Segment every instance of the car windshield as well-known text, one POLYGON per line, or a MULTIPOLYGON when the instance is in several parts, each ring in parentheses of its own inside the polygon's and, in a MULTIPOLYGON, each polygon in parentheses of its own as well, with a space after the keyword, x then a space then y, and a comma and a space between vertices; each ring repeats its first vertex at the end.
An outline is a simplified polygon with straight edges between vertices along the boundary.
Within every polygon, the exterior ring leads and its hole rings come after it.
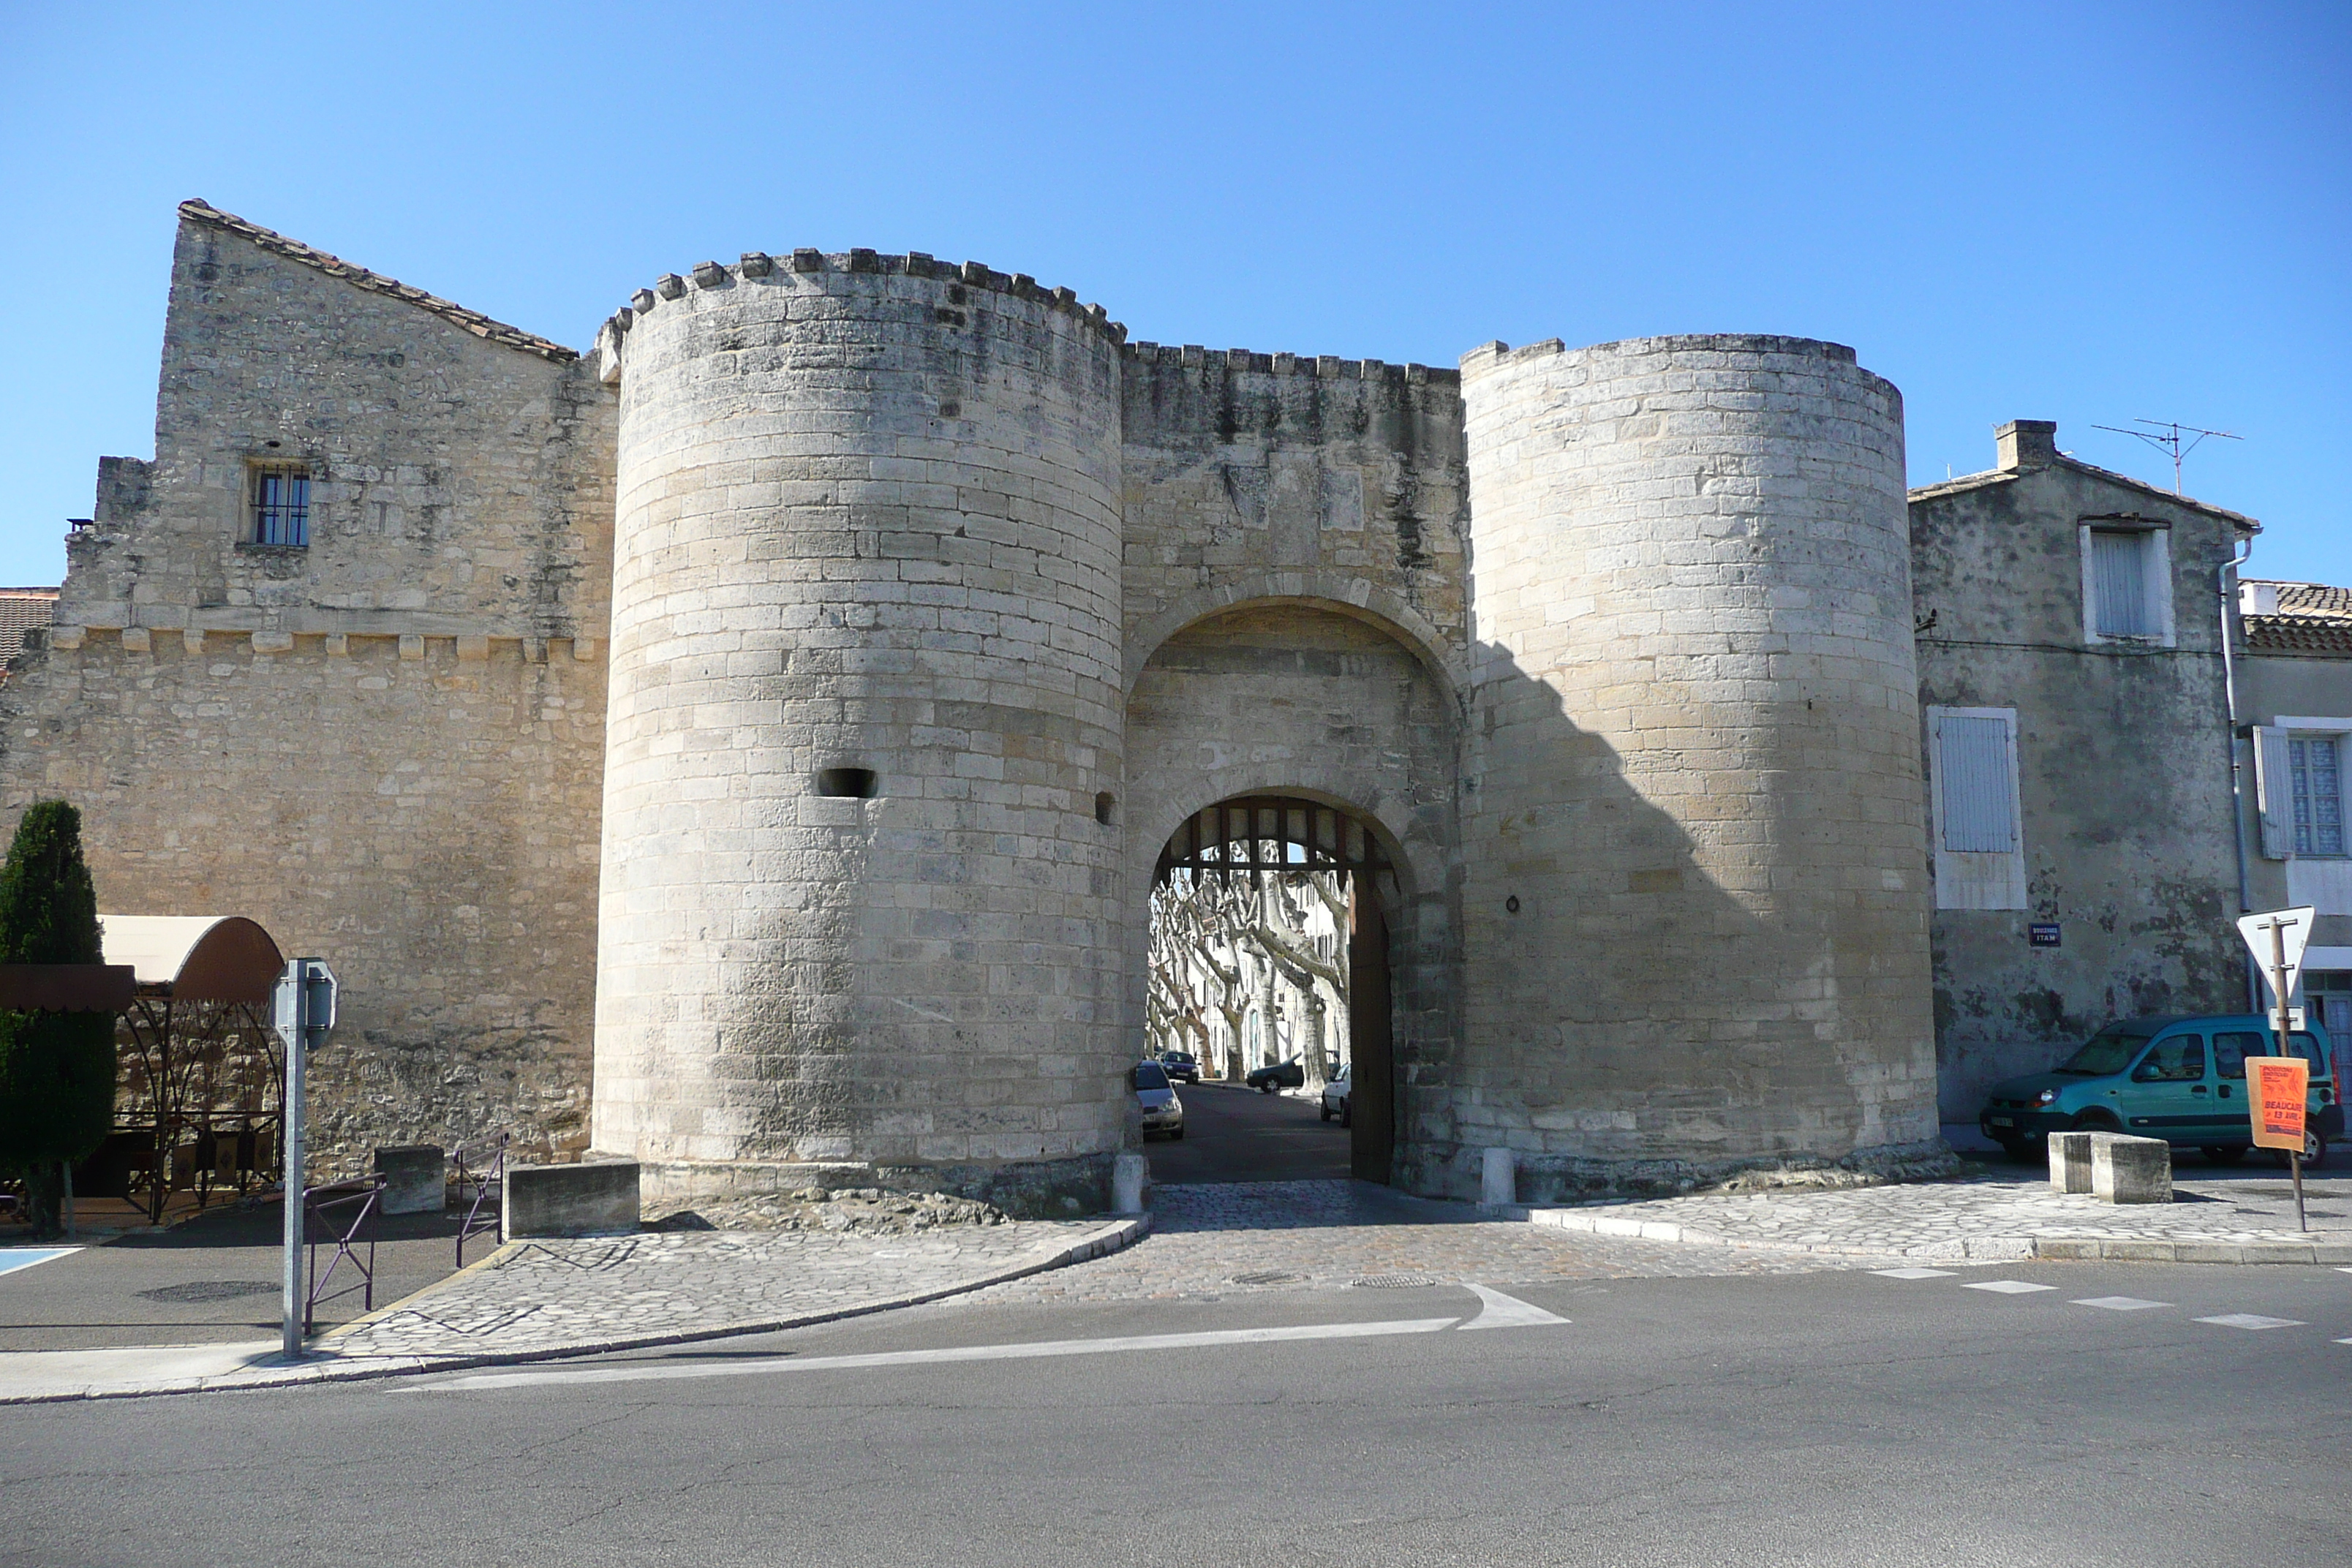
POLYGON ((1163 1068, 1158 1063, 1145 1062, 1138 1065, 1134 1069, 1133 1078, 1134 1088, 1139 1090, 1165 1089, 1171 1087, 1163 1068))
POLYGON ((2067 1075, 2102 1077, 2122 1072, 2152 1037, 2150 1034, 2110 1027, 2092 1038, 2055 1071, 2067 1075))

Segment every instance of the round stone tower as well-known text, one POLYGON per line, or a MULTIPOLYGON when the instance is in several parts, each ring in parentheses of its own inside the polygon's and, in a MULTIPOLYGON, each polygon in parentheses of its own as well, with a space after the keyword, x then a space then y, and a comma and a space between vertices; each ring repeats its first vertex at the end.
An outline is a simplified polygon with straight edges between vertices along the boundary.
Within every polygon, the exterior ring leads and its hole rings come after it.
MULTIPOLYGON (((1586 347, 1487 345, 1462 362, 1472 523, 1475 689, 1464 784, 1466 1049, 1446 1087, 1420 1108, 1433 1162, 1464 1163, 1484 1144, 1517 1147, 1528 1197, 1615 1183, 1638 1161, 1651 1180, 1738 1161, 1917 1152, 1937 1131, 1901 395, 1839 345, 1778 337, 1693 335, 1586 347)), ((1424 1184, 1463 1185, 1463 1173, 1431 1171, 1424 1184)))
POLYGON ((622 384, 592 1134, 596 1150, 641 1158, 649 1193, 755 1191, 806 1178, 811 1163, 915 1164, 1091 1189, 1128 1134, 1117 1002, 1118 847, 1113 799, 1121 771, 1119 338, 1098 308, 971 263, 804 251, 665 278, 610 325, 599 347, 622 384))

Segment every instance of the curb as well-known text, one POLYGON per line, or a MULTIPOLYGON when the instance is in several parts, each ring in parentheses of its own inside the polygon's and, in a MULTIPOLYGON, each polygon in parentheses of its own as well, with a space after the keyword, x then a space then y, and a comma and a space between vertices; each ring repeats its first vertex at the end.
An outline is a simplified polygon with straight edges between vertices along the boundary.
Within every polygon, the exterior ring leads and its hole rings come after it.
POLYGON ((1964 1237, 1922 1246, 1866 1247, 1791 1241, 1767 1241, 1719 1234, 1671 1222, 1620 1218, 1585 1209, 1541 1208, 1515 1205, 1481 1205, 1482 1214, 1567 1230, 1669 1242, 1788 1253, 1869 1258, 1906 1257, 1927 1259, 1997 1261, 2085 1260, 2261 1265, 2274 1264, 2352 1265, 2352 1241, 2230 1243, 2203 1240, 2074 1238, 2014 1235, 1964 1237))
MULTIPOLYGON (((939 1288, 783 1318, 737 1321, 712 1327, 585 1342, 530 1351, 465 1355, 388 1356, 263 1368, 211 1376, 86 1387, 30 1394, 0 1394, 0 1406, 52 1404, 196 1393, 268 1389, 330 1382, 348 1382, 562 1359, 814 1326, 940 1300, 1117 1252, 1138 1242, 1150 1232, 1149 1214, 1118 1217, 1043 1258, 1017 1264, 939 1288)), ((443 1289, 462 1274, 489 1267, 519 1244, 509 1244, 472 1265, 397 1302, 320 1337, 320 1343, 443 1289)))

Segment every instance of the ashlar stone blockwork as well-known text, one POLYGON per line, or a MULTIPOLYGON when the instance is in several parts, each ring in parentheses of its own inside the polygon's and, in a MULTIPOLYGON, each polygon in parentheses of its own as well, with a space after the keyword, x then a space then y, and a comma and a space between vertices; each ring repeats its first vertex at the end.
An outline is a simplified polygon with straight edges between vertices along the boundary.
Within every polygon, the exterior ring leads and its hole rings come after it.
POLYGON ((1426 1192, 1474 1192, 1478 1148, 1508 1143, 1537 1185, 1649 1163, 1690 1167, 1899 1150, 1933 1135, 1917 738, 1898 395, 1832 344, 1739 337, 1477 352, 1453 370, 1142 343, 1066 289, 919 255, 756 253, 658 279, 606 323, 585 358, 194 203, 183 209, 152 460, 106 459, 95 526, 76 537, 56 630, 0 695, 0 781, 12 805, 59 793, 84 805, 102 898, 123 910, 244 913, 336 962, 348 987, 344 1053, 320 1073, 331 1163, 499 1126, 557 1155, 587 1146, 642 1158, 652 1194, 759 1190, 856 1167, 1084 1202, 1138 1134, 1122 1070, 1141 1045, 1145 900, 1161 842, 1183 816, 1237 794, 1301 795, 1349 811, 1387 850, 1399 1181, 1426 1192), (310 542, 256 546, 247 522, 255 473, 282 463, 311 478, 310 542))

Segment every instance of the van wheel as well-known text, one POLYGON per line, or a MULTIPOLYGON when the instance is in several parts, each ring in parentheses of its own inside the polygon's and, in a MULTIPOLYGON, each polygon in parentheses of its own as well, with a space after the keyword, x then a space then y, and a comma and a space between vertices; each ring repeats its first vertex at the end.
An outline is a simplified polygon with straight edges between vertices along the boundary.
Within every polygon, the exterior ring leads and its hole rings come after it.
POLYGON ((2242 1161, 2247 1152, 2247 1145, 2201 1146, 2200 1152, 2209 1163, 2223 1165, 2235 1164, 2242 1161))
POLYGON ((1181 1141, 1184 1137, 1184 1131, 1181 1128, 1178 1128, 1169 1134, 1171 1141, 1181 1141))
POLYGON ((1352 1128, 1352 1100, 1343 1103, 1340 1114, 1340 1122, 1343 1127, 1352 1128))
POLYGON ((2079 1113, 2071 1123, 2071 1130, 2080 1131, 2102 1131, 2114 1132, 2121 1131, 2120 1124, 2112 1113, 2098 1109, 2079 1113))
POLYGON ((1318 1104, 1318 1117, 1320 1121, 1327 1122, 1331 1120, 1332 1112, 1328 1103, 1318 1104))
MULTIPOLYGON (((2315 1131, 2306 1130, 2302 1163, 2305 1170, 2316 1169, 2325 1163, 2328 1151, 2326 1141, 2315 1131)), ((2272 1157, 2280 1168, 2290 1168, 2289 1155, 2287 1151, 2272 1150, 2272 1157)))
POLYGON ((2008 1159, 2013 1162, 2024 1162, 2030 1158, 2032 1151, 2030 1141, 2020 1138, 2006 1138, 1999 1141, 2000 1146, 2008 1159))

